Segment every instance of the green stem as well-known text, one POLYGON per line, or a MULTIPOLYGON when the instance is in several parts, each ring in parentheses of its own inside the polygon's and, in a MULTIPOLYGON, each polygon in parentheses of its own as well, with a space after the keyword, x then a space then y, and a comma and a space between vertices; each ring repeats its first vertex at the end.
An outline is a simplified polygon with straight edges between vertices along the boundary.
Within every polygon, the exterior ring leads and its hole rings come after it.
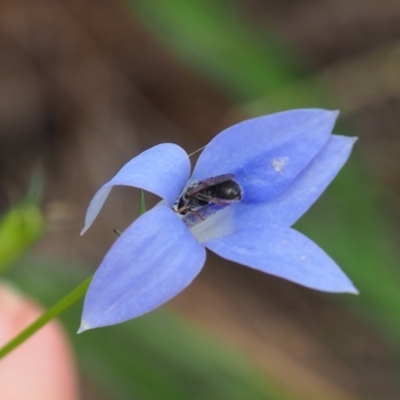
POLYGON ((144 191, 140 189, 139 192, 139 201, 138 212, 138 216, 140 216, 145 213, 146 209, 145 198, 144 191))
POLYGON ((92 275, 88 278, 52 307, 44 312, 40 317, 17 336, 0 349, 0 359, 2 358, 26 340, 47 323, 59 315, 84 296, 92 279, 92 275))

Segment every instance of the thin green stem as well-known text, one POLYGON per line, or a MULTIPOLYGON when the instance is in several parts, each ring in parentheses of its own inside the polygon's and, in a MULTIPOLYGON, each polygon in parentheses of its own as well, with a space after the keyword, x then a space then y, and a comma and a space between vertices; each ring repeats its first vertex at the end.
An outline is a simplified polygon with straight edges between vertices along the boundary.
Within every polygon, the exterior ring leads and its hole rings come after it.
POLYGON ((0 349, 0 359, 2 358, 30 337, 47 323, 59 315, 84 296, 92 279, 92 275, 83 282, 62 299, 49 309, 44 312, 40 317, 17 336, 0 349))
POLYGON ((140 189, 139 192, 139 198, 138 215, 140 216, 145 213, 146 209, 145 198, 144 191, 140 189))

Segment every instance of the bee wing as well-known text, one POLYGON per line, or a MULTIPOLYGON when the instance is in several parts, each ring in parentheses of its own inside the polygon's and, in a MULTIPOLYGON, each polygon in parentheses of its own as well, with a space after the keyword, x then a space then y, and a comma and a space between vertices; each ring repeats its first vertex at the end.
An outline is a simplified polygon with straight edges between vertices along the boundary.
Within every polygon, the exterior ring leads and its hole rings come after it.
POLYGON ((187 193, 188 196, 192 196, 200 192, 205 189, 216 185, 233 179, 234 178, 234 174, 222 174, 224 175, 219 175, 214 177, 208 178, 199 182, 199 183, 190 190, 187 193))

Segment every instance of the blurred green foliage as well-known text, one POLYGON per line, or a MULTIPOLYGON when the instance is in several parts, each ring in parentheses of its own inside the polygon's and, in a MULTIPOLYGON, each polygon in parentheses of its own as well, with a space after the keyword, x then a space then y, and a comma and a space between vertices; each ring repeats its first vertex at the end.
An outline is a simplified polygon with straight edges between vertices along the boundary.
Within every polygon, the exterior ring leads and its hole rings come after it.
POLYGON ((279 88, 303 74, 300 62, 288 49, 272 36, 265 35, 261 38, 260 33, 249 29, 244 25, 240 15, 236 11, 228 2, 211 0, 197 0, 193 1, 177 0, 162 1, 130 0, 134 13, 141 17, 146 26, 187 62, 198 70, 206 75, 229 94, 240 100, 250 100, 264 95, 274 89, 279 88))

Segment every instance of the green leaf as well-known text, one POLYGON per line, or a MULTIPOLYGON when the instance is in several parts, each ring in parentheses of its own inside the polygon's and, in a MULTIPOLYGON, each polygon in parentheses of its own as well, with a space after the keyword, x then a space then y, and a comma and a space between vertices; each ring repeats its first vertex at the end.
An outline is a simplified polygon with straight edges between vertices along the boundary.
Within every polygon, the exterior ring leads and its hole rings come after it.
POLYGON ((15 206, 4 215, 0 221, 0 272, 1 272, 23 255, 29 247, 39 239, 44 230, 44 219, 42 213, 35 203, 24 201, 15 206))

